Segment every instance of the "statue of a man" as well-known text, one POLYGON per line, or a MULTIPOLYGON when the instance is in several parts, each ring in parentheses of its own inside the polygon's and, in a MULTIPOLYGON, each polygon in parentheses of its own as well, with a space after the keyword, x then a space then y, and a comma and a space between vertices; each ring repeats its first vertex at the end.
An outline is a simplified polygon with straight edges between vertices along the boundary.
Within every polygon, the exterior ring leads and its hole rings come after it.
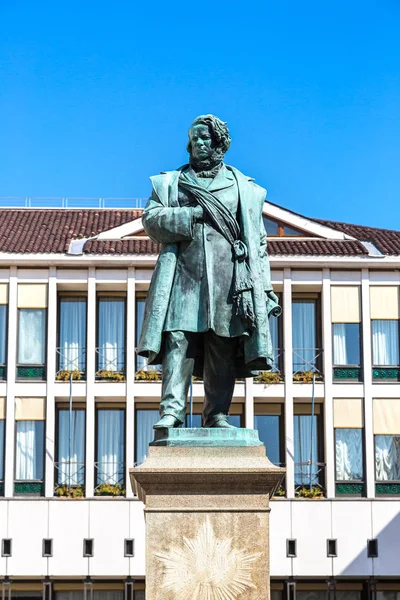
POLYGON ((162 364, 163 371, 160 419, 154 428, 180 427, 185 418, 188 389, 193 374, 204 378, 205 399, 202 422, 204 427, 233 427, 227 421, 236 378, 253 376, 257 371, 271 369, 273 358, 268 315, 278 316, 281 310, 272 288, 265 230, 262 215, 266 191, 233 167, 224 164, 223 159, 231 141, 226 123, 212 115, 204 115, 195 119, 189 130, 188 150, 191 162, 178 169, 152 177, 153 192, 143 212, 143 226, 150 238, 161 244, 161 252, 153 275, 147 300, 141 336, 137 350, 139 354, 148 358, 150 364, 162 364))

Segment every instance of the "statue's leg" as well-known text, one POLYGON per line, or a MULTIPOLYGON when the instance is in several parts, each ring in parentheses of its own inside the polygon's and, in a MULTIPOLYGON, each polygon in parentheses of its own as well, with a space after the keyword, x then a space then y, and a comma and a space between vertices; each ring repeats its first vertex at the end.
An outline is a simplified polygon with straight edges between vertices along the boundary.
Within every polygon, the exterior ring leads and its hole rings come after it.
POLYGON ((185 421, 187 396, 191 378, 193 372, 196 344, 196 334, 194 333, 181 331, 165 332, 165 350, 163 363, 162 382, 162 397, 160 405, 160 413, 161 417, 168 415, 175 417, 181 425, 185 421))
POLYGON ((218 336, 211 330, 204 335, 204 380, 205 398, 203 414, 203 427, 223 426, 227 426, 227 419, 232 399, 235 381, 235 360, 237 348, 237 338, 226 338, 218 336))

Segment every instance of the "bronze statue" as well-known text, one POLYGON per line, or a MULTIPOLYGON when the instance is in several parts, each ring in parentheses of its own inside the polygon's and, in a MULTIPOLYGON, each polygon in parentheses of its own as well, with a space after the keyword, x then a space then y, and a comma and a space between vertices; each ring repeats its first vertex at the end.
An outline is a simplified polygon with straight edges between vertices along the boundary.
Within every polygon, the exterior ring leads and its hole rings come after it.
POLYGON ((205 393, 203 427, 233 427, 227 421, 236 377, 252 377, 257 371, 271 369, 273 357, 268 318, 282 313, 272 288, 265 230, 261 213, 267 192, 235 168, 224 164, 223 159, 232 141, 226 124, 214 115, 204 115, 195 119, 189 130, 188 150, 191 162, 174 171, 164 172, 152 177, 153 192, 143 212, 143 226, 149 237, 162 245, 149 290, 141 335, 137 352, 149 359, 149 364, 163 364, 162 397, 160 407, 160 418, 155 429, 178 427, 184 422, 188 390, 192 374, 203 377, 205 393))

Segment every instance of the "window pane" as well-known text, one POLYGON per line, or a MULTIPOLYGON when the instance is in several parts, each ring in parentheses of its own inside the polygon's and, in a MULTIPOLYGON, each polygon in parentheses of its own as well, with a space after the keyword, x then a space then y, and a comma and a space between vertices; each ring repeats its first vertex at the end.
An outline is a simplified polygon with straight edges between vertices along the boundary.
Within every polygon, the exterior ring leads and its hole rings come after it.
POLYGON ((295 472, 295 485, 310 485, 310 472, 311 474, 311 483, 314 484, 318 483, 319 479, 318 473, 319 467, 315 464, 310 465, 306 464, 309 460, 313 463, 319 462, 318 449, 318 439, 317 416, 305 415, 294 415, 294 450, 295 472))
POLYGON ((382 435, 375 435, 375 442, 376 474, 376 480, 379 481, 393 480, 400 481, 400 436, 382 435))
POLYGON ((268 458, 273 463, 279 466, 281 462, 280 443, 280 415, 255 415, 255 427, 258 431, 260 440, 265 444, 268 458))
POLYGON ((267 235, 273 236, 277 236, 278 234, 278 223, 266 217, 263 217, 264 225, 267 235))
POLYGON ((61 299, 60 306, 60 369, 85 371, 86 362, 86 297, 70 297, 61 299))
POLYGON ((0 481, 3 481, 4 477, 4 442, 5 424, 5 420, 1 418, 0 423, 0 481))
POLYGON ((99 303, 98 328, 98 338, 99 342, 98 355, 98 370, 119 371, 124 370, 125 364, 125 300, 122 298, 100 298, 99 303))
POLYGON ((287 236, 305 236, 305 232, 301 232, 301 231, 294 229, 286 225, 284 227, 284 235, 287 236))
POLYGON ((273 366, 272 371, 276 372, 279 371, 279 354, 280 350, 279 345, 278 320, 278 319, 272 316, 269 319, 269 324, 272 344, 273 350, 274 362, 273 366))
POLYGON ((135 438, 136 442, 136 463, 139 464, 144 461, 148 454, 148 445, 154 438, 154 434, 153 425, 160 419, 159 410, 136 410, 136 434, 135 438))
POLYGON ((18 344, 18 364, 39 365, 43 365, 45 361, 45 339, 46 309, 19 309, 18 344))
POLYGON ((376 599, 379 600, 400 600, 400 591, 391 591, 388 590, 384 591, 377 591, 376 594, 376 599))
MULTIPOLYGON (((146 298, 137 298, 136 301, 136 346, 138 345, 142 328, 144 315, 145 310, 146 298)), ((155 370, 160 371, 162 367, 159 365, 148 365, 148 362, 146 358, 138 355, 136 355, 136 371, 143 370, 155 370)))
POLYGON ((379 366, 397 366, 399 363, 399 325, 398 320, 372 320, 372 335, 373 357, 373 364, 379 366))
POLYGON ((44 444, 44 421, 17 421, 16 442, 16 480, 43 480, 44 444))
POLYGON ((85 410, 80 410, 73 409, 70 416, 70 411, 66 409, 61 409, 58 414, 58 484, 83 485, 84 481, 85 472, 84 468, 85 464, 85 410))
POLYGON ((349 324, 333 324, 333 339, 334 361, 334 365, 360 365, 360 350, 359 327, 359 323, 353 323, 349 324))
POLYGON ((363 480, 363 452, 362 429, 335 429, 336 460, 336 478, 338 481, 353 480, 363 480))
POLYGON ((293 368, 294 372, 315 370, 317 350, 316 345, 316 306, 314 301, 298 301, 294 300, 292 306, 293 347, 293 368))
POLYGON ((115 485, 124 483, 124 441, 125 437, 124 428, 124 410, 114 409, 107 410, 101 409, 97 411, 97 424, 98 428, 97 435, 97 485, 104 483, 115 485))
POLYGON ((4 365, 6 361, 6 342, 7 320, 7 305, 0 305, 0 365, 4 365))

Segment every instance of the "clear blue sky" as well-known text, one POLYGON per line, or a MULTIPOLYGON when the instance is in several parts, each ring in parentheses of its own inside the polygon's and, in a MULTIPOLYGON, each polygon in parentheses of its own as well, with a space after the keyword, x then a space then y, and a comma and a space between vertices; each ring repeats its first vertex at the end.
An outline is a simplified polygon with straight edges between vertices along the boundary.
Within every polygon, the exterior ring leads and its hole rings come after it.
POLYGON ((189 123, 199 114, 213 112, 229 123, 233 142, 226 159, 268 189, 268 200, 309 216, 400 229, 400 0, 337 0, 329 2, 292 0, 167 2, 136 0, 47 2, 0 0, 0 195, 120 197, 148 196, 150 175, 179 166, 188 160, 185 149, 189 123))

